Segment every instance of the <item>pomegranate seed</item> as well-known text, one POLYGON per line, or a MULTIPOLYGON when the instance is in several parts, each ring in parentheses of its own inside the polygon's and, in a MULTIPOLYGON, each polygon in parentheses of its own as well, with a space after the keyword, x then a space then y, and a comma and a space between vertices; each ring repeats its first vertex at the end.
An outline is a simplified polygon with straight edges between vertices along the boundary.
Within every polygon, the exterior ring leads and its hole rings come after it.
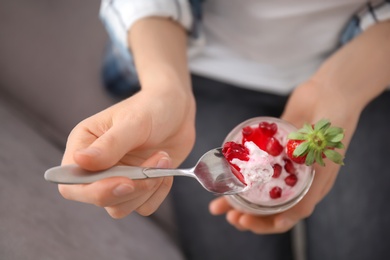
POLYGON ((240 144, 238 144, 234 142, 226 142, 222 150, 222 152, 225 157, 228 161, 230 161, 235 158, 237 158, 244 161, 248 161, 249 159, 249 150, 244 146, 240 144))
POLYGON ((231 146, 233 146, 234 142, 227 142, 223 145, 222 152, 224 155, 230 148, 231 150, 231 146))
POLYGON ((255 132, 253 128, 249 126, 242 128, 242 144, 243 144, 248 141, 252 141, 254 142, 255 135, 254 131, 255 132))
POLYGON ((296 170, 293 164, 293 162, 288 159, 283 160, 285 161, 285 163, 284 167, 287 172, 291 174, 295 174, 296 172, 296 170))
POLYGON ((277 131, 277 125, 274 123, 262 122, 260 123, 259 124, 259 128, 260 132, 269 137, 275 136, 274 135, 277 131))
POLYGON ((252 141, 253 142, 261 149, 265 151, 267 141, 268 137, 267 137, 260 133, 259 129, 257 128, 252 128, 248 126, 249 127, 244 127, 242 130, 242 144, 243 144, 248 141, 252 141), (265 136, 267 139, 264 139, 265 136))
POLYGON ((281 154, 283 150, 283 147, 277 139, 273 137, 270 137, 266 146, 266 150, 269 154, 273 156, 277 156, 281 154))
POLYGON ((272 177, 274 178, 278 178, 281 174, 282 170, 282 166, 278 164, 276 164, 272 166, 273 168, 273 173, 272 177))
POLYGON ((269 137, 261 133, 259 129, 257 128, 255 128, 253 134, 249 137, 251 138, 246 137, 247 140, 252 141, 261 149, 264 151, 266 151, 266 147, 269 139, 269 137))
POLYGON ((249 136, 253 133, 253 129, 249 126, 247 126, 243 128, 242 131, 243 136, 249 136))
POLYGON ((240 169, 237 165, 233 164, 231 164, 231 168, 233 173, 242 183, 246 185, 246 183, 243 175, 241 174, 240 169))
POLYGON ((233 159, 237 158, 241 160, 248 161, 249 159, 249 150, 244 146, 240 144, 238 144, 234 142, 226 142, 223 147, 222 152, 224 156, 228 161, 231 166, 232 170, 232 171, 235 175, 242 183, 246 184, 243 176, 240 171, 240 168, 236 165, 229 162, 233 159))
POLYGON ((284 179, 286 184, 290 186, 295 186, 295 183, 296 185, 298 179, 296 175, 295 174, 291 174, 284 179))
POLYGON ((280 187, 276 186, 272 188, 269 193, 271 198, 274 199, 280 198, 282 194, 282 189, 280 187))

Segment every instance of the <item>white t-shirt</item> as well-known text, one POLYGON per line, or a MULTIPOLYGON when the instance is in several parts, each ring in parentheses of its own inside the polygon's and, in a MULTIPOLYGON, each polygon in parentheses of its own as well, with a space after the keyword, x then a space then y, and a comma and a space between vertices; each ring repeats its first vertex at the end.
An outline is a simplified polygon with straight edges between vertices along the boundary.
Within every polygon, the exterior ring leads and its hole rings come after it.
MULTIPOLYGON (((337 48, 340 34, 353 13, 364 4, 367 0, 206 0, 203 6, 203 15, 201 31, 201 37, 189 45, 190 61, 190 68, 193 73, 233 84, 246 88, 255 89, 284 94, 289 92, 297 85, 308 79, 316 70, 328 55, 337 48)), ((112 38, 118 42, 122 49, 127 49, 127 32, 135 21, 147 16, 161 16, 170 17, 184 26, 187 30, 191 29, 193 18, 188 0, 103 0, 100 13, 103 20, 112 38)))
POLYGON ((203 10, 204 45, 191 60, 190 67, 194 73, 239 85, 248 88, 265 90, 276 93, 288 93, 297 85, 310 77, 324 60, 337 46, 341 31, 353 14, 365 1, 361 0, 280 0, 276 1, 252 0, 206 0, 203 10))

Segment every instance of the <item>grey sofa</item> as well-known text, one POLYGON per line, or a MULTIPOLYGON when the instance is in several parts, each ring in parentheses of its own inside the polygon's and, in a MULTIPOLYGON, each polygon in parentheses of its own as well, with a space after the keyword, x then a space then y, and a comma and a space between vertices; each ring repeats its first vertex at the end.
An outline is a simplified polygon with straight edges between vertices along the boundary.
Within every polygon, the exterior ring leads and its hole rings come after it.
POLYGON ((65 200, 59 195, 56 185, 44 181, 43 174, 46 169, 60 163, 67 135, 74 125, 86 117, 112 104, 114 100, 106 93, 100 79, 100 73, 102 58, 107 37, 98 17, 99 1, 38 1, 17 0, 0 2, 0 201, 0 260, 87 259, 166 259, 173 260, 182 258, 174 234, 174 228, 167 201, 155 215, 146 218, 135 214, 121 220, 113 220, 101 208, 65 200))

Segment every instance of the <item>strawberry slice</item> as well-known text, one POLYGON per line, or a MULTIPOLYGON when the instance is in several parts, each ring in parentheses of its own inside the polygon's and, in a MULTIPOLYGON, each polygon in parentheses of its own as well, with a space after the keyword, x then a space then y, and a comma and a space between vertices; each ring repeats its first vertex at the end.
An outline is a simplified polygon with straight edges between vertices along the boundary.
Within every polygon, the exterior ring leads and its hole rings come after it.
POLYGON ((301 164, 305 163, 306 159, 306 155, 296 156, 294 156, 294 152, 299 145, 304 141, 302 140, 290 140, 287 142, 286 149, 286 153, 289 158, 296 163, 301 164))

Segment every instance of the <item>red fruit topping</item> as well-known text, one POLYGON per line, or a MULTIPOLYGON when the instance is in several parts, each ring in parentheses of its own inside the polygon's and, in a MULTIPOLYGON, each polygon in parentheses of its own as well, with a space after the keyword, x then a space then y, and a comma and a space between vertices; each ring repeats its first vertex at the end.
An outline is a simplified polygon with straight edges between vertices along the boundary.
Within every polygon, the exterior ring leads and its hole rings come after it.
POLYGON ((242 130, 242 143, 249 141, 254 142, 259 148, 273 156, 277 156, 283 152, 283 147, 277 139, 273 137, 278 129, 277 125, 274 123, 264 122, 261 122, 257 128, 253 128, 249 126, 244 127, 242 130))
POLYGON ((244 176, 241 174, 240 169, 237 165, 233 164, 230 163, 231 168, 233 173, 237 178, 238 179, 244 184, 247 185, 245 181, 244 176))
POLYGON ((242 133, 245 138, 245 136, 249 136, 253 133, 253 129, 249 126, 247 126, 242 129, 242 133))
POLYGON ((281 174, 282 170, 282 166, 278 164, 276 164, 272 166, 273 168, 273 173, 272 177, 274 178, 278 178, 281 174))
POLYGON ((249 151, 244 145, 233 142, 227 142, 223 147, 222 152, 226 159, 230 162, 232 159, 237 158, 244 161, 248 161, 249 159, 249 151))
POLYGON ((277 156, 281 154, 283 150, 283 146, 280 143, 275 137, 271 137, 270 139, 269 137, 266 147, 266 152, 273 156, 277 156))
POLYGON ((294 166, 293 162, 288 159, 283 160, 285 161, 285 163, 284 167, 287 172, 291 174, 295 174, 296 172, 296 170, 294 166))
POLYGON ((249 126, 247 126, 242 129, 242 144, 243 144, 248 141, 252 141, 252 142, 256 143, 256 139, 258 138, 258 129, 255 129, 249 126))
POLYGON ((262 122, 260 123, 259 124, 259 129, 261 133, 269 137, 275 136, 274 135, 277 131, 277 125, 274 123, 262 122))
POLYGON ((298 179, 296 175, 295 174, 291 174, 284 179, 286 184, 290 186, 294 186, 297 182, 298 179))
POLYGON ((302 156, 297 156, 299 157, 294 156, 293 154, 295 150, 303 141, 304 140, 290 140, 287 142, 286 149, 286 153, 289 158, 293 161, 299 164, 301 164, 305 163, 306 157, 306 155, 302 156))
POLYGON ((226 142, 223 147, 222 152, 224 156, 232 167, 232 171, 241 182, 245 184, 244 176, 240 173, 240 168, 236 165, 231 163, 230 161, 235 158, 239 159, 243 161, 248 161, 249 159, 249 151, 244 145, 238 144, 234 142, 226 142))
POLYGON ((258 135, 257 138, 254 139, 254 143, 261 149, 264 151, 268 150, 267 149, 267 146, 269 139, 270 138, 264 135, 258 135))
POLYGON ((248 141, 252 141, 253 142, 261 149, 265 151, 266 149, 266 147, 269 137, 268 137, 261 133, 259 129, 257 128, 253 128, 249 126, 242 128, 242 144, 243 144, 248 141))
POLYGON ((280 198, 282 194, 282 189, 280 187, 276 186, 272 188, 269 193, 271 198, 274 199, 280 198))

